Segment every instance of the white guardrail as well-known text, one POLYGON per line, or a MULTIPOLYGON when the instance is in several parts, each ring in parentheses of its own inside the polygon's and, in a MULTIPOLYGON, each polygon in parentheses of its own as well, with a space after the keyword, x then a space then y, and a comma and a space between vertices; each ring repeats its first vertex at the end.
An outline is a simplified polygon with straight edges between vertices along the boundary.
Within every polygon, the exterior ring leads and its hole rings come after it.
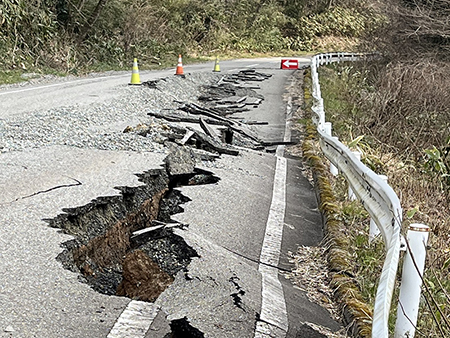
MULTIPOLYGON (((325 115, 323 101, 321 94, 318 73, 318 66, 335 62, 354 61, 375 57, 375 54, 333 53, 314 55, 311 60, 312 94, 314 100, 312 109, 315 114, 312 119, 317 126, 320 145, 324 154, 332 164, 332 169, 337 169, 346 179, 352 192, 361 202, 370 215, 371 221, 375 223, 383 238, 386 250, 386 256, 380 277, 375 300, 372 327, 372 338, 389 338, 388 322, 393 293, 397 276, 402 237, 400 233, 402 221, 402 210, 398 196, 382 177, 367 167, 343 144, 337 138, 331 136, 331 124, 325 121, 325 115)), ((414 337, 415 328, 420 297, 420 290, 422 281, 423 265, 421 271, 415 263, 410 272, 411 276, 405 276, 404 270, 396 321, 395 338, 408 337, 414 337), (411 283, 415 286, 405 284, 405 279, 411 283), (418 292, 418 295, 414 295, 410 292, 418 292), (402 303, 402 292, 405 299, 402 303), (408 289, 403 290, 404 286, 408 289)), ((417 224, 414 228, 421 236, 417 242, 427 244, 423 236, 429 227, 417 224)), ((424 261, 424 249, 422 253, 423 259, 415 252, 408 250, 407 255, 412 255, 412 262, 416 263, 417 259, 424 261)), ((407 239, 409 249, 412 242, 409 231, 407 239)))

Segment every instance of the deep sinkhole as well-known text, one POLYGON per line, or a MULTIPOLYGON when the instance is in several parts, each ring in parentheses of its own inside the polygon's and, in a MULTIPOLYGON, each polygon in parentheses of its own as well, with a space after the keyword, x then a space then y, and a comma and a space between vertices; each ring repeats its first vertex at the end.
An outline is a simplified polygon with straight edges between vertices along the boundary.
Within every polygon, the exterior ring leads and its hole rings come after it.
POLYGON ((185 185, 214 184, 220 180, 210 172, 195 168, 189 160, 187 166, 183 159, 189 158, 189 156, 167 156, 162 168, 150 170, 137 175, 143 185, 136 187, 116 187, 120 192, 118 196, 99 197, 84 206, 66 209, 54 219, 47 220, 51 227, 59 228, 63 232, 71 235, 75 238, 62 244, 63 250, 57 258, 65 268, 79 274, 79 279, 88 284, 95 290, 103 294, 123 296, 139 300, 153 302, 173 281, 175 276, 179 271, 186 270, 192 258, 198 256, 197 252, 186 243, 183 238, 173 233, 173 228, 188 226, 171 221, 171 216, 177 213, 183 212, 182 204, 191 200, 175 188, 185 185))

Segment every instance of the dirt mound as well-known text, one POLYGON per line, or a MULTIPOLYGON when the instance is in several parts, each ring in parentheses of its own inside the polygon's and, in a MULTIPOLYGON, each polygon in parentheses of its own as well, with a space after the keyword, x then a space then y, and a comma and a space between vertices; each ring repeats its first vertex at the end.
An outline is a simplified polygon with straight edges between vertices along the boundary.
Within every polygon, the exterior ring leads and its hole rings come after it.
POLYGON ((154 302, 158 297, 173 281, 173 277, 172 277, 161 269, 155 262, 151 260, 149 256, 140 250, 136 250, 127 255, 123 262, 123 279, 117 289, 117 295, 145 301, 154 302))

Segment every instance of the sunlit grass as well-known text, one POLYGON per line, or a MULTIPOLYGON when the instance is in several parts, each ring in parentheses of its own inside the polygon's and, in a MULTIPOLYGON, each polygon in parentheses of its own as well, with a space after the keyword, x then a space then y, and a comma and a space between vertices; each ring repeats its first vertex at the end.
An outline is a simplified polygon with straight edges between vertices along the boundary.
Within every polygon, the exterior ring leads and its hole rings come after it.
MULTIPOLYGON (((415 160, 396 148, 394 144, 383 143, 380 139, 375 140, 365 134, 358 146, 362 152, 362 162, 377 173, 388 175, 388 182, 400 198, 404 210, 403 235, 410 223, 423 223, 429 225, 433 231, 430 236, 424 279, 426 287, 422 287, 422 299, 417 326, 416 336, 427 337, 446 337, 450 335, 450 284, 449 279, 450 269, 450 244, 448 234, 450 218, 447 196, 438 180, 427 173, 419 159, 415 160)), ((332 121, 334 134, 348 144, 359 136, 358 130, 364 130, 361 125, 370 113, 376 113, 376 109, 363 109, 358 103, 362 94, 373 91, 366 81, 365 73, 347 66, 334 66, 321 69, 321 89, 328 121, 332 121)), ((346 200, 346 183, 341 178, 333 181, 334 191, 341 204, 340 219, 344 225, 343 231, 348 237, 350 248, 355 265, 354 272, 364 298, 370 305, 374 302, 385 251, 384 245, 381 239, 368 243, 369 217, 357 203, 346 200)), ((391 333, 394 329, 402 264, 402 258, 399 265, 398 284, 394 291, 389 322, 391 333)))

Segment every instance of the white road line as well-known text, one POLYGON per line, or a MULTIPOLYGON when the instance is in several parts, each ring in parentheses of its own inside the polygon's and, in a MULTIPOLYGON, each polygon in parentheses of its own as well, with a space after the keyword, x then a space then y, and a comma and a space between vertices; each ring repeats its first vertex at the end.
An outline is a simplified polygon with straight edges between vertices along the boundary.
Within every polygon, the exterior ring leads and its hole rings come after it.
POLYGON ((129 76, 127 75, 124 74, 120 75, 108 76, 104 76, 93 78, 89 78, 77 80, 63 82, 52 84, 47 85, 39 86, 24 88, 16 90, 10 90, 2 92, 0 92, 0 96, 5 95, 24 92, 30 91, 50 88, 59 86, 76 84, 86 82, 94 82, 92 83, 98 82, 107 78, 109 78, 107 79, 129 76))
POLYGON ((277 160, 274 180, 273 195, 262 248, 260 258, 259 270, 262 275, 262 304, 260 317, 261 321, 258 321, 255 337, 266 337, 270 335, 263 333, 268 329, 264 323, 269 324, 284 331, 284 338, 288 329, 288 323, 287 312, 283 290, 281 283, 278 278, 278 271, 277 267, 279 262, 284 221, 286 186, 287 162, 286 158, 277 156, 277 160))
MULTIPOLYGON (((260 319, 257 323, 254 338, 275 337, 285 338, 288 330, 288 321, 286 304, 282 285, 278 278, 278 270, 277 268, 280 258, 286 203, 287 160, 284 156, 284 146, 278 146, 276 153, 276 164, 273 189, 272 201, 266 226, 266 230, 260 257, 259 270, 262 276, 262 302, 260 319)), ((290 97, 287 106, 286 123, 284 141, 290 141, 291 137, 290 126, 290 121, 292 113, 292 101, 290 97)))
POLYGON ((117 320, 114 326, 106 338, 144 338, 154 319, 158 313, 160 308, 152 303, 132 300, 125 309, 117 320))

